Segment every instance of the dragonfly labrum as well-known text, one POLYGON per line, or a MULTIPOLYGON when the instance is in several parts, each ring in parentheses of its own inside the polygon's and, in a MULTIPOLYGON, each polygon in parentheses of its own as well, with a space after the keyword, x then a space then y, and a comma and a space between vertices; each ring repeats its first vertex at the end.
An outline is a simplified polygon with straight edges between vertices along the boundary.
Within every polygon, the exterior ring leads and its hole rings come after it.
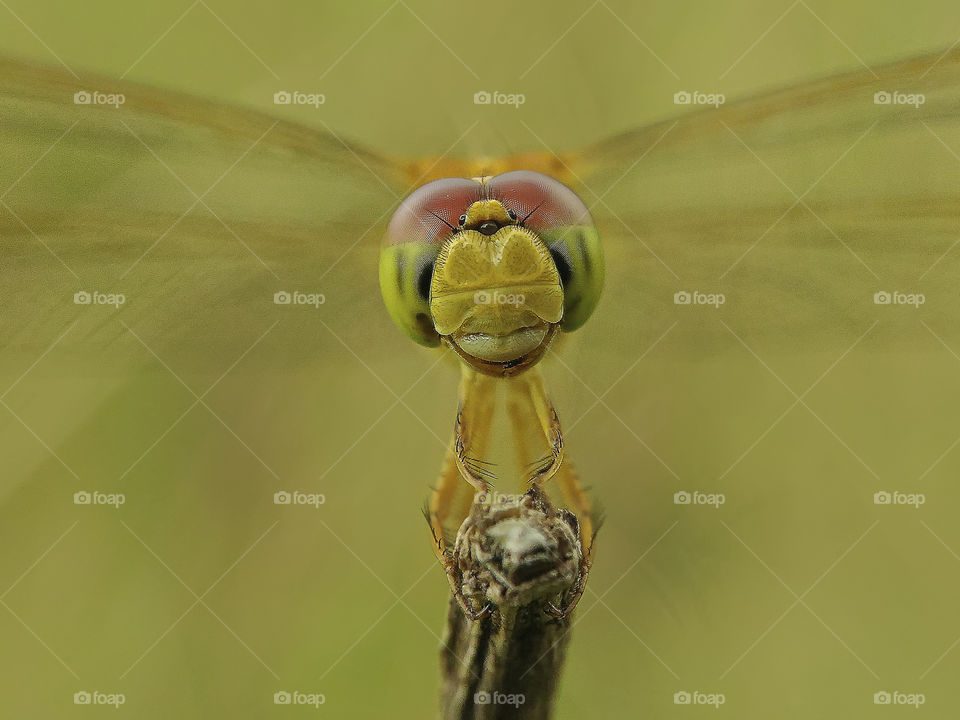
POLYGON ((546 604, 547 611, 562 618, 576 606, 589 569, 595 524, 587 496, 569 462, 564 462, 564 443, 559 416, 546 390, 538 364, 558 333, 577 330, 594 312, 603 287, 604 265, 600 239, 586 205, 570 188, 546 174, 519 169, 493 176, 437 179, 417 189, 402 202, 389 223, 380 260, 380 290, 393 320, 413 340, 425 346, 445 346, 461 359, 462 375, 452 446, 426 510, 438 557, 445 568, 453 594, 469 618, 478 620, 492 610, 483 593, 476 603, 464 595, 462 569, 454 562, 450 538, 471 509, 463 492, 466 482, 476 493, 475 502, 484 502, 492 488, 502 480, 492 454, 495 419, 494 406, 499 396, 505 405, 510 439, 525 488, 553 480, 559 487, 563 502, 576 516, 574 523, 583 548, 578 580, 566 597, 546 604), (541 456, 531 452, 530 445, 538 443, 546 451, 541 456))

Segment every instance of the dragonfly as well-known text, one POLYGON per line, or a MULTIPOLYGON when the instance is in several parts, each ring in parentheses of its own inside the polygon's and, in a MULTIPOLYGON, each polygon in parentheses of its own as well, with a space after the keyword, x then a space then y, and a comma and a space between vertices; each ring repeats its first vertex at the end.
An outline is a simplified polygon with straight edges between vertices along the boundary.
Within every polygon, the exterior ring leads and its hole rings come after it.
MULTIPOLYGON (((500 487, 485 420, 498 387, 524 400, 533 464, 523 482, 562 487, 589 543, 591 513, 568 461, 543 379, 565 361, 581 375, 603 364, 615 391, 586 400, 618 410, 611 426, 631 443, 630 452, 597 434, 580 446, 578 461, 625 521, 608 521, 610 546, 629 547, 631 562, 640 552, 632 526, 651 525, 661 509, 648 498, 679 478, 732 464, 755 438, 734 436, 740 406, 706 429, 681 424, 673 400, 687 389, 669 367, 694 368, 721 357, 734 378, 754 378, 771 368, 793 389, 792 373, 815 380, 858 338, 872 358, 896 349, 918 324, 905 313, 883 315, 884 333, 868 334, 878 319, 874 293, 924 286, 923 321, 941 337, 957 322, 954 259, 958 225, 956 97, 960 86, 960 52, 952 50, 829 77, 711 108, 695 110, 582 147, 469 156, 397 157, 276 116, 108 78, 89 81, 127 98, 119 109, 72 103, 78 81, 61 69, 0 59, 0 264, 0 346, 9 428, 3 440, 8 498, 35 486, 75 493, 78 477, 103 476, 150 494, 173 484, 184 493, 205 482, 254 504, 260 477, 316 477, 316 464, 330 464, 352 443, 370 405, 358 396, 395 366, 425 368, 430 360, 412 351, 411 340, 458 358, 463 376, 460 445, 451 450, 428 510, 439 551, 459 518, 466 517, 475 492, 500 487), (519 238, 545 283, 526 295, 538 320, 508 340, 457 326, 467 308, 451 289, 456 278, 437 269, 500 233, 519 238), (172 386, 202 413, 230 383, 244 399, 231 407, 249 428, 230 423, 230 444, 219 444, 209 432, 171 432, 186 466, 152 467, 153 442, 184 409, 168 407, 172 386), (674 300, 696 283, 727 289, 722 326, 674 300), (535 176, 561 219, 545 223, 506 182, 535 176), (273 301, 277 291, 318 291, 333 284, 322 314, 294 313, 273 301), (399 261, 403 242, 380 249, 380 237, 400 238, 420 220, 460 245, 413 241, 406 266, 399 261), (653 376, 628 374, 665 332, 678 333, 665 364, 653 376), (117 316, 82 312, 73 296, 92 291, 126 295, 117 316), (54 356, 62 369, 44 380, 84 407, 71 413, 63 397, 47 398, 30 383, 54 356), (468 190, 457 202, 423 216, 417 203, 448 187, 468 190), (606 276, 581 272, 586 253, 598 253, 600 237, 606 276), (892 90, 924 95, 918 105, 874 102, 892 90), (379 300, 378 270, 394 280, 386 311, 379 300), (576 246, 560 239, 571 218, 584 219, 576 246), (324 458, 310 455, 318 437, 340 441, 324 458), (91 398, 85 382, 106 383, 105 391, 91 398), (837 353, 824 357, 824 336, 835 340, 837 353), (577 282, 582 309, 567 306, 577 282), (506 377, 483 372, 489 362, 506 371, 506 377), (523 373, 504 367, 522 356, 523 373), (117 424, 119 409, 138 420, 117 424), (291 429, 288 418, 313 420, 291 429), (560 256, 570 264, 566 287, 560 256), (474 197, 492 182, 491 197, 474 197), (548 351, 533 361, 553 332, 548 351)), ((372 506, 393 518, 392 501, 418 493, 428 480, 406 468, 424 459, 387 436, 385 450, 350 466, 358 520, 372 506)), ((850 426, 871 429, 870 404, 878 387, 898 388, 905 377, 896 363, 880 363, 845 383, 865 399, 850 426)), ((919 382, 940 393, 935 381, 955 360, 928 335, 919 382)), ((203 517, 210 534, 243 548, 247 536, 226 512, 203 517)), ((57 517, 25 513, 50 538, 64 532, 57 517)), ((800 438, 798 462, 824 449, 812 435, 800 438)), ((579 383, 552 382, 560 411, 579 383)), ((507 303, 495 324, 512 327, 515 307, 507 303)), ((500 271, 479 251, 483 279, 500 271)), ((737 465, 759 492, 770 483, 737 465)), ((827 492, 836 476, 814 477, 827 492)), ((757 416, 757 436, 771 419, 757 416)))
POLYGON ((602 249, 595 226, 583 201, 566 186, 544 173, 516 170, 492 176, 438 179, 419 188, 403 201, 388 225, 380 263, 380 288, 393 321, 415 341, 426 346, 444 345, 461 357, 463 370, 452 448, 428 507, 427 515, 437 552, 459 604, 473 621, 492 612, 491 603, 476 611, 462 593, 463 578, 451 556, 450 525, 458 529, 465 518, 464 502, 456 502, 464 479, 476 490, 478 499, 487 497, 496 477, 492 462, 484 458, 490 440, 496 385, 504 385, 513 438, 523 438, 532 421, 539 429, 550 453, 528 464, 525 443, 516 442, 520 465, 529 467, 528 483, 539 485, 556 478, 566 504, 577 513, 584 546, 577 590, 561 608, 549 602, 546 608, 559 618, 568 615, 580 597, 589 571, 594 533, 589 501, 568 461, 564 463, 564 445, 558 412, 549 398, 538 365, 558 331, 573 332, 585 323, 598 304, 605 274, 602 249))

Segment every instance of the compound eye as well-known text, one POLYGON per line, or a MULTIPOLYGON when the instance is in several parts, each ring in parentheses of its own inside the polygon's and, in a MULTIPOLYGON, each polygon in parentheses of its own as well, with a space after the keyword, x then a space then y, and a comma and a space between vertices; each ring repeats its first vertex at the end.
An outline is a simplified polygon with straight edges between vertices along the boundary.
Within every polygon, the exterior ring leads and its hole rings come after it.
POLYGON ((458 224, 461 228, 462 227, 466 224, 467 220, 467 215, 462 213, 458 219, 458 224))
POLYGON ((514 171, 490 178, 485 185, 487 196, 500 202, 519 218, 519 222, 539 236, 551 253, 562 281, 564 294, 564 311, 561 327, 566 331, 575 330, 587 320, 597 305, 603 287, 605 271, 602 249, 596 229, 588 209, 575 192, 555 179, 541 173, 530 171, 514 171))
POLYGON ((418 343, 434 347, 441 341, 434 327, 429 307, 429 290, 435 261, 443 242, 458 230, 465 220, 464 211, 481 196, 482 187, 478 181, 462 178, 445 178, 427 184, 417 189, 402 202, 389 222, 380 252, 380 279, 381 293, 389 313, 397 326, 418 343))

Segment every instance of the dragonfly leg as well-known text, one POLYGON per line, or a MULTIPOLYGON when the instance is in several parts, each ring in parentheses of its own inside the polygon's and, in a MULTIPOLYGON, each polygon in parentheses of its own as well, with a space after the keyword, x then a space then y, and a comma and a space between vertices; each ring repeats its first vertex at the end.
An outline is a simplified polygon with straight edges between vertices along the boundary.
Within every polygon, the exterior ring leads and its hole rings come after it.
POLYGON ((576 581, 563 606, 559 608, 551 602, 546 602, 546 612, 552 616, 561 619, 569 615, 575 608, 582 597, 591 565, 592 564, 585 553, 581 560, 576 581))
POLYGON ((460 475, 481 493, 485 493, 497 478, 492 470, 493 464, 483 459, 490 437, 493 412, 493 400, 495 392, 491 379, 466 367, 461 383, 460 400, 456 420, 454 442, 454 456, 460 475))
POLYGON ((475 453, 475 449, 469 441, 469 434, 463 419, 463 408, 458 410, 455 431, 455 438, 454 455, 458 470, 462 477, 482 493, 487 491, 495 476, 492 471, 488 469, 490 463, 481 459, 471 452, 475 453))
MULTIPOLYGON (((433 540, 434 551, 444 571, 453 596, 465 614, 472 621, 488 616, 492 609, 489 603, 479 610, 475 610, 462 591, 463 577, 454 559, 452 549, 446 539, 444 526, 457 511, 465 505, 464 497, 471 494, 463 492, 464 488, 453 453, 449 452, 437 485, 434 489, 424 513, 427 518, 433 540)), ((458 515, 456 521, 461 522, 463 518, 458 515)), ((460 513, 465 517, 465 510, 460 513)))
POLYGON ((535 411, 543 433, 550 447, 550 453, 531 465, 532 475, 528 482, 542 485, 552 478, 560 468, 563 460, 564 454, 563 438, 558 414, 545 389, 542 377, 537 368, 533 368, 522 376, 526 380, 528 396, 532 406, 535 411))
POLYGON ((451 519, 458 523, 466 516, 465 511, 460 518, 451 518, 455 514, 459 495, 463 493, 462 482, 452 451, 448 451, 437 485, 433 487, 430 498, 425 509, 425 513, 434 541, 434 549, 442 563, 450 555, 446 540, 445 528, 450 524, 451 519))
POLYGON ((579 477, 569 460, 558 469, 555 477, 555 481, 560 491, 565 506, 574 513, 577 519, 584 558, 589 562, 592 558, 592 551, 597 528, 594 522, 594 516, 589 498, 579 481, 579 477))
POLYGON ((488 604, 477 611, 462 591, 463 577, 454 559, 451 539, 467 516, 474 501, 474 490, 485 493, 494 477, 490 463, 481 459, 489 441, 493 410, 493 393, 491 388, 485 386, 484 379, 471 372, 464 374, 461 385, 461 397, 452 447, 448 452, 437 484, 433 490, 425 512, 433 539, 434 551, 444 570, 453 596, 468 619, 478 620, 490 614, 492 607, 488 604))
POLYGON ((462 611, 469 620, 474 621, 487 617, 492 611, 492 606, 489 602, 479 610, 475 609, 464 594, 462 588, 462 575, 443 536, 442 527, 434 514, 431 512, 428 518, 434 541, 434 551, 444 570, 452 595, 456 600, 462 611))
POLYGON ((570 614, 581 599, 592 563, 595 537, 598 528, 594 521, 594 516, 588 496, 580 483, 576 472, 568 459, 557 471, 555 478, 565 505, 576 517, 582 550, 581 560, 578 570, 578 577, 572 589, 568 592, 566 601, 560 609, 552 603, 547 603, 547 612, 554 617, 563 618, 570 614))

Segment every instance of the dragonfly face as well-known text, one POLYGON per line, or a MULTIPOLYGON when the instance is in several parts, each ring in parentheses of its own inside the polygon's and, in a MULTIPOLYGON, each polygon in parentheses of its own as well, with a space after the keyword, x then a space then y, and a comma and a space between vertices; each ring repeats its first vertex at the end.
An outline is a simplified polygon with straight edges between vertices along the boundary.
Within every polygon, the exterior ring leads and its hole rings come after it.
POLYGON ((434 326, 464 360, 479 370, 496 374, 497 370, 529 365, 541 357, 563 316, 563 290, 558 270, 547 248, 534 232, 518 225, 498 200, 474 202, 464 216, 464 229, 445 241, 436 260, 430 291, 430 308, 434 326))
POLYGON ((530 171, 515 171, 491 177, 439 179, 418 189, 401 204, 390 222, 381 255, 380 276, 382 294, 395 323, 418 343, 433 346, 445 340, 469 365, 486 375, 513 375, 539 361, 558 329, 574 330, 594 311, 603 283, 603 257, 591 216, 579 197, 564 185, 546 175, 530 171))

